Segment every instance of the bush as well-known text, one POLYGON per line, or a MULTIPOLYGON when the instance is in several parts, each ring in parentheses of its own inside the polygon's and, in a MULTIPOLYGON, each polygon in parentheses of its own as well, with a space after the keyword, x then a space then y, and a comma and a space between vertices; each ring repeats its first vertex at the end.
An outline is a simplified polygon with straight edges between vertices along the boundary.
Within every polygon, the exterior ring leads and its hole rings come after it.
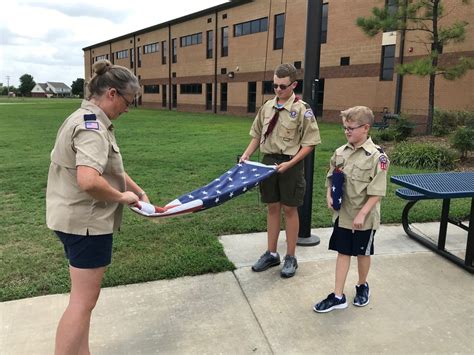
POLYGON ((434 113, 433 124, 433 128, 432 133, 436 136, 445 136, 454 131, 458 126, 458 117, 456 113, 457 112, 438 110, 440 109, 435 109, 434 113))
POLYGON ((392 163, 402 166, 420 169, 451 170, 454 166, 454 163, 457 158, 457 154, 450 149, 442 146, 436 146, 426 143, 412 143, 404 142, 397 145, 390 156, 392 163))
POLYGON ((394 133, 394 137, 397 142, 405 141, 412 133, 415 126, 415 124, 409 121, 409 118, 403 114, 401 114, 400 117, 396 123, 393 127, 394 133))
POLYGON ((461 153, 461 157, 462 159, 467 157, 467 153, 474 150, 474 129, 466 127, 458 128, 451 138, 451 146, 457 150, 461 153))
POLYGON ((395 132, 394 130, 389 128, 389 129, 374 131, 371 133, 371 137, 373 141, 375 144, 379 144, 383 142, 390 142, 395 140, 395 132))

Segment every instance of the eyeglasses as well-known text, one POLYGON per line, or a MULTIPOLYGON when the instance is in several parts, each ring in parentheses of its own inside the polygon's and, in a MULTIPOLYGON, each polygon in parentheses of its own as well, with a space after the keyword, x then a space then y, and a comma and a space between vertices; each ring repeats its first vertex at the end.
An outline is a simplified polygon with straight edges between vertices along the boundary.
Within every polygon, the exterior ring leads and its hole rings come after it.
POLYGON ((342 127, 344 131, 346 131, 350 133, 352 133, 354 130, 359 128, 365 126, 365 124, 360 125, 355 127, 348 127, 344 126, 342 127))
POLYGON ((117 94, 123 99, 127 106, 127 107, 131 107, 133 104, 133 99, 132 101, 128 101, 124 95, 118 90, 116 89, 117 94))
POLYGON ((273 87, 275 90, 279 88, 278 87, 282 90, 286 90, 288 87, 292 85, 292 84, 287 85, 283 84, 279 84, 273 83, 273 87))

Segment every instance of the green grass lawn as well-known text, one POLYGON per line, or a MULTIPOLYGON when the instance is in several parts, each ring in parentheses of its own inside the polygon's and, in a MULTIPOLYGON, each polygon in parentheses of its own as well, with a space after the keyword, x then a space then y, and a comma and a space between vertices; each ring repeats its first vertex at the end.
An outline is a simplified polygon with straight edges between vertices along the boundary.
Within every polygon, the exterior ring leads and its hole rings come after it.
MULTIPOLYGON (((68 292, 69 276, 61 244, 45 225, 45 193, 50 152, 53 146, 57 130, 64 119, 80 105, 80 101, 72 99, 12 99, 2 98, 0 103, 0 194, 3 204, 0 214, 0 301, 56 293, 68 292)), ((248 118, 139 109, 134 109, 115 122, 117 139, 121 148, 126 170, 146 191, 154 204, 163 205, 180 195, 203 185, 224 172, 235 163, 237 155, 242 153, 250 139, 248 134, 252 120, 248 118)), ((113 262, 106 274, 103 286, 109 286, 231 270, 235 267, 226 257, 216 237, 226 234, 260 232, 266 229, 266 206, 259 202, 258 190, 254 190, 217 208, 194 214, 166 219, 147 219, 126 210, 121 231, 115 235, 113 262)), ((316 152, 313 198, 312 227, 328 227, 331 223, 331 216, 325 204, 324 177, 332 151, 346 141, 339 125, 320 123, 322 142, 316 152)), ((388 193, 382 204, 382 223, 400 223, 402 209, 405 202, 395 196, 394 191, 397 187, 389 182, 388 193)), ((438 220, 440 212, 440 201, 422 201, 412 215, 419 221, 438 220)), ((453 215, 463 218, 469 214, 469 201, 464 199, 452 201, 453 215)), ((418 172, 416 170, 390 166, 390 175, 418 172)))

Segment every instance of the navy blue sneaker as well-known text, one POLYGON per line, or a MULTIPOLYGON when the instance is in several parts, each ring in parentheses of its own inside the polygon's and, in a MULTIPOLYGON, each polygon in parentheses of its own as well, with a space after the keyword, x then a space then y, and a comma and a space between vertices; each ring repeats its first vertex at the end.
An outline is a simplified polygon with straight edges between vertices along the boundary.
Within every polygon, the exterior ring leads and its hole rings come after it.
POLYGON ((326 299, 314 305, 313 310, 316 312, 320 313, 324 313, 332 311, 334 309, 343 309, 347 308, 347 304, 345 295, 343 294, 341 299, 340 300, 336 298, 334 293, 329 294, 326 299))
POLYGON ((355 286, 356 290, 356 296, 355 296, 353 301, 353 305, 360 307, 366 306, 369 302, 370 295, 370 291, 368 283, 365 283, 365 284, 357 286, 358 285, 355 286))
POLYGON ((252 267, 252 271, 259 272, 264 271, 271 267, 279 265, 281 263, 279 254, 277 252, 277 256, 272 256, 270 252, 266 251, 252 267))

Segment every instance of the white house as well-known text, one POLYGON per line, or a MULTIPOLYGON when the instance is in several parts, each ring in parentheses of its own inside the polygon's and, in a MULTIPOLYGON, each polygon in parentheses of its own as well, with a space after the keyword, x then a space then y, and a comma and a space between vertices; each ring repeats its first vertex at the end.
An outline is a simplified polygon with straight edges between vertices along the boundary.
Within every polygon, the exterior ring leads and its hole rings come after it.
POLYGON ((71 96, 71 88, 65 84, 61 82, 47 82, 45 83, 37 83, 33 89, 32 89, 31 93, 33 97, 66 97, 71 96))

